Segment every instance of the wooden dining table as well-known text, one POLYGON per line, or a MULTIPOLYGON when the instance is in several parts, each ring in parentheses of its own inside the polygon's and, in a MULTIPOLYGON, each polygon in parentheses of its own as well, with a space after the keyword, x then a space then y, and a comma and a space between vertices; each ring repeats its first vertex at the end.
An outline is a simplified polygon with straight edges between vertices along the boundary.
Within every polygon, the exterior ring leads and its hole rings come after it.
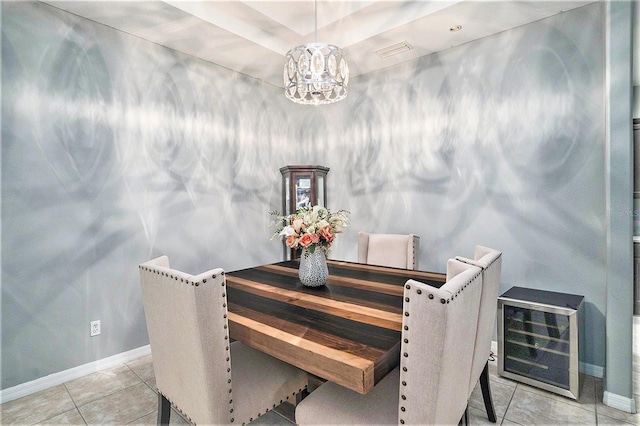
POLYGON ((228 320, 231 338, 300 368, 323 379, 329 380, 362 394, 367 393, 389 372, 398 365, 401 342, 403 292, 406 281, 411 278, 439 288, 445 281, 445 274, 439 273, 400 269, 332 260, 328 260, 329 278, 327 284, 318 288, 305 287, 298 279, 299 260, 292 260, 227 273, 228 320))

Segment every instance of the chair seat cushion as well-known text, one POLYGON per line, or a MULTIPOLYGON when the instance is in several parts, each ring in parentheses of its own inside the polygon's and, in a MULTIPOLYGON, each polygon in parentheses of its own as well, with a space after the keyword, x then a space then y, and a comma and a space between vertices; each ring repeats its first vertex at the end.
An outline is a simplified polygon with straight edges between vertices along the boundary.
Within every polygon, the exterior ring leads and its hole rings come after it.
POLYGON ((307 373, 291 365, 236 341, 230 345, 231 355, 231 369, 233 393, 233 413, 234 423, 240 424, 247 423, 275 407, 273 401, 283 401, 294 399, 295 394, 305 388, 308 382, 307 373))
POLYGON ((398 424, 399 376, 399 369, 397 366, 375 386, 371 391, 364 395, 358 393, 331 382, 324 383, 298 404, 295 415, 296 423, 306 425, 310 424, 325 425, 367 425, 398 424), (336 410, 337 405, 340 409, 336 410))

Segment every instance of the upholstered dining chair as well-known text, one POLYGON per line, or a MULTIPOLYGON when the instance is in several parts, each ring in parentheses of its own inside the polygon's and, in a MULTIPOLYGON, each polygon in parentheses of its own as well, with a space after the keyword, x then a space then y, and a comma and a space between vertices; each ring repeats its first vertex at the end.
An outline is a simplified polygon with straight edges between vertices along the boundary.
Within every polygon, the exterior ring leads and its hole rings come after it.
POLYGON ((398 234, 376 234, 359 232, 358 237, 358 262, 366 264, 394 267, 414 270, 418 268, 419 237, 413 234, 404 235, 398 234))
POLYGON ((424 283, 411 280, 406 282, 404 290, 402 338, 400 354, 400 365, 381 380, 369 393, 362 395, 331 382, 325 382, 297 405, 295 415, 296 423, 300 425, 324 424, 412 424, 429 425, 457 424, 466 413, 470 370, 473 353, 482 282, 481 268, 450 259, 447 264, 447 282, 439 289, 424 283))
POLYGON ((479 379, 484 403, 488 418, 494 424, 497 420, 490 387, 488 358, 491 352, 491 343, 496 319, 498 292, 499 294, 502 260, 502 252, 476 244, 473 260, 458 256, 455 259, 482 268, 483 283, 478 318, 478 325, 475 340, 475 346, 469 386, 469 397, 479 379))
POLYGON ((144 307, 158 392, 158 424, 168 424, 172 405, 194 424, 233 424, 244 425, 288 399, 306 390, 308 379, 305 372, 238 342, 230 343, 227 316, 227 304, 225 275, 223 269, 214 269, 195 276, 170 268, 168 258, 163 256, 139 265, 144 307))

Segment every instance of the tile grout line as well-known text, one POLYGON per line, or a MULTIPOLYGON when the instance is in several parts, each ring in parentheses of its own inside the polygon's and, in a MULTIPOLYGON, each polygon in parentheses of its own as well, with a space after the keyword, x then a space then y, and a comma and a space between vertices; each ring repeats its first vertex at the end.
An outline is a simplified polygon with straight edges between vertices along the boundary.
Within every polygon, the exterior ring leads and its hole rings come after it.
MULTIPOLYGON (((80 408, 96 402, 115 394, 115 393, 123 391, 139 384, 143 383, 150 388, 155 392, 155 390, 148 385, 127 363, 122 363, 122 365, 127 367, 140 381, 139 383, 134 383, 132 384, 105 394, 95 399, 88 401, 79 407, 76 401, 67 387, 67 382, 63 383, 64 387, 72 401, 76 410, 84 422, 85 425, 88 425, 88 423, 81 411, 80 408)), ((49 419, 54 417, 58 415, 51 416, 49 419)), ((145 416, 150 414, 148 412, 145 416)), ((144 417, 142 415, 140 418, 144 417)))
MULTIPOLYGON (((124 364, 141 380, 142 384, 143 383, 156 394, 156 398, 159 392, 151 386, 147 381, 152 379, 146 380, 139 374, 127 363, 124 364)), ((171 404, 171 410, 172 412, 170 416, 177 415, 187 423, 192 424, 187 420, 176 410, 174 408, 173 404, 171 404)), ((126 424, 130 424, 152 413, 157 413, 157 407, 156 409, 144 415, 139 418, 126 424)), ((155 371, 154 374, 155 377, 155 371)))
MULTIPOLYGON (((147 387, 153 391, 157 398, 158 394, 158 391, 151 386, 145 379, 128 365, 127 365, 141 380, 147 387)), ((191 424, 191 422, 187 421, 176 409, 175 411, 173 404, 171 404, 171 411, 172 409, 171 417, 175 414, 179 416, 188 423, 191 424)), ((156 407, 156 409, 140 417, 141 418, 154 412, 158 413, 157 412, 158 410, 156 407)), ((130 424, 139 419, 137 419, 133 421, 128 423, 129 424, 130 424)))
POLYGON ((501 424, 503 424, 505 420, 511 421, 511 420, 506 418, 507 415, 512 402, 519 385, 517 382, 516 384, 510 398, 504 413, 502 417, 502 421, 501 424))
MULTIPOLYGON (((87 421, 82 414, 75 400, 67 387, 67 382, 66 382, 62 384, 69 397, 74 405, 75 409, 76 410, 83 421, 85 425, 87 425, 87 421)), ((53 416, 46 420, 48 420, 56 416, 53 416)))
MULTIPOLYGON (((605 424, 608 419, 626 424, 631 424, 628 419, 625 420, 610 416, 605 412, 599 414, 598 400, 598 391, 601 390, 604 384, 600 381, 595 381, 593 385, 593 395, 585 401, 591 399, 594 406, 593 410, 554 398, 554 395, 548 395, 537 392, 520 383, 516 383, 510 396, 500 423, 510 422, 521 424, 508 418, 509 411, 515 409, 514 401, 515 393, 521 389, 525 392, 531 394, 535 394, 548 400, 552 400, 563 405, 575 407, 591 413, 595 416, 595 424, 599 424, 598 416, 603 416, 605 424)), ((84 423, 88 424, 79 408, 99 401, 112 395, 143 383, 157 395, 157 391, 142 376, 142 374, 133 369, 128 363, 121 364, 126 366, 128 371, 132 372, 139 380, 132 384, 105 394, 80 406, 71 394, 68 385, 71 380, 62 384, 67 395, 72 401, 73 407, 61 413, 55 414, 40 422, 44 422, 60 415, 71 412, 74 408, 84 423)), ((279 419, 280 417, 288 425, 295 424, 295 416, 293 421, 279 411, 274 410, 279 419)), ((158 410, 153 410, 128 423, 133 423, 150 414, 158 410)), ((142 372, 147 371, 147 366, 145 365, 139 370, 142 372)), ((183 418, 174 409, 171 414, 176 414, 183 418)), ((633 374, 638 374, 638 370, 633 370, 633 374)), ((496 382, 492 378, 492 383, 496 382)))
MULTIPOLYGON (((157 391, 152 387, 143 379, 141 375, 137 373, 134 369, 125 362, 124 365, 126 365, 129 370, 135 374, 145 386, 146 386, 152 391, 156 394, 156 399, 157 397, 157 391)), ((156 412, 157 414, 157 407, 156 409, 149 412, 143 415, 138 418, 126 423, 126 425, 132 424, 137 421, 150 414, 156 412)), ((141 383, 137 383, 123 389, 121 390, 127 389, 133 386, 140 384, 141 383)))
MULTIPOLYGON (((594 412, 588 409, 581 406, 577 405, 570 404, 560 399, 555 398, 556 395, 552 393, 546 394, 539 393, 532 390, 527 389, 527 385, 523 385, 523 387, 519 387, 523 384, 518 383, 516 390, 519 388, 524 392, 525 392, 539 396, 551 401, 554 401, 560 404, 582 410, 595 416, 595 421, 597 424, 597 385, 598 384, 594 383, 594 412)), ((506 420, 513 421, 508 419, 506 420)), ((511 400, 509 404, 510 406, 511 400)))

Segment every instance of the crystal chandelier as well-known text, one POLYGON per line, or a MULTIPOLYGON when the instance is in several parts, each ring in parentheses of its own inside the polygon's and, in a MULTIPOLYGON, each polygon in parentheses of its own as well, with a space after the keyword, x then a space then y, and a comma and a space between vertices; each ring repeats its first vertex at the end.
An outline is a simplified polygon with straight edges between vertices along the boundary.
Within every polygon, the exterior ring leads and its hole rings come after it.
POLYGON ((349 75, 349 68, 340 48, 329 44, 317 42, 317 0, 315 0, 315 43, 309 43, 295 47, 287 52, 283 73, 286 97, 295 103, 315 105, 334 103, 343 99, 347 96, 349 75))

